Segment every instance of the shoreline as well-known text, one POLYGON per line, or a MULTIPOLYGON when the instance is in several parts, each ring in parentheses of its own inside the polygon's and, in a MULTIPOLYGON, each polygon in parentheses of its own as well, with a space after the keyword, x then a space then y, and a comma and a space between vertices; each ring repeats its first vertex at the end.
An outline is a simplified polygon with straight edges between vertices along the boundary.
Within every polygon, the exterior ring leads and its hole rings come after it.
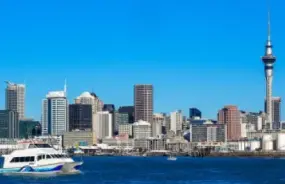
MULTIPOLYGON (((215 157, 243 157, 262 158, 285 158, 285 152, 234 152, 226 153, 212 152, 207 154, 201 153, 194 153, 190 154, 186 153, 175 153, 171 154, 172 156, 183 157, 191 157, 195 158, 210 157, 214 158, 215 157)), ((159 157, 167 157, 170 155, 168 154, 121 154, 111 154, 105 153, 107 154, 73 154, 69 156, 75 156, 90 157, 94 156, 95 157, 100 157, 104 156, 113 157, 159 157)))

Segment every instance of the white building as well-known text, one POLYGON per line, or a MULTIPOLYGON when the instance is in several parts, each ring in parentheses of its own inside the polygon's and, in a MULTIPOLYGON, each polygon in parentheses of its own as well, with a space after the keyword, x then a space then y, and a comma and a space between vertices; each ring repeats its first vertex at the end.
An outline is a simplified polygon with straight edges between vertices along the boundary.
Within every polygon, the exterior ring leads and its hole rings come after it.
POLYGON ((102 111, 103 105, 103 103, 98 97, 95 93, 85 92, 82 93, 82 94, 75 99, 75 103, 78 104, 87 104, 92 105, 92 113, 94 114, 99 111, 102 111))
POLYGON ((7 110, 11 110, 16 111, 19 115, 19 120, 24 119, 25 117, 25 85, 23 84, 18 84, 12 83, 7 81, 6 94, 6 105, 5 105, 7 110))
POLYGON ((133 126, 133 133, 134 139, 145 139, 151 137, 151 124, 145 121, 141 120, 138 120, 140 121, 134 123, 133 126))
POLYGON ((68 130, 68 102, 66 98, 66 91, 51 91, 53 92, 49 92, 46 96, 46 99, 43 99, 42 104, 42 121, 41 119, 42 127, 42 134, 45 135, 61 135, 68 130))
POLYGON ((170 113, 170 130, 174 132, 177 135, 180 130, 181 133, 182 129, 182 125, 183 119, 182 111, 180 110, 173 112, 170 113))
POLYGON ((166 122, 166 116, 164 114, 160 113, 154 113, 153 115, 152 130, 152 137, 160 137, 162 134, 162 128, 163 124, 167 123, 166 122))
POLYGON ((112 137, 112 131, 113 133, 112 126, 112 114, 107 111, 100 111, 95 114, 94 115, 94 119, 93 123, 94 123, 92 126, 94 131, 97 138, 98 139, 108 138, 112 137))
POLYGON ((132 124, 120 124, 118 130, 119 135, 127 134, 132 137, 133 135, 133 128, 132 124))

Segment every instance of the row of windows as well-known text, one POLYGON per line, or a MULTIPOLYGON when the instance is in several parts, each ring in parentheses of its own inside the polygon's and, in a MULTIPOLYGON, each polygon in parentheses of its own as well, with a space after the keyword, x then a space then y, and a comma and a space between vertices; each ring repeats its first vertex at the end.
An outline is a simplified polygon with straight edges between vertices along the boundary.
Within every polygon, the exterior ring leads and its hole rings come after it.
MULTIPOLYGON (((55 154, 51 155, 39 155, 37 158, 38 162, 39 161, 43 159, 47 159, 62 158, 70 158, 67 155, 55 154)), ((11 161, 11 163, 20 162, 33 162, 35 161, 35 157, 31 156, 29 157, 14 157, 11 161)))
POLYGON ((34 162, 34 157, 30 156, 32 157, 14 157, 11 161, 11 163, 20 162, 34 162))
POLYGON ((57 154, 54 154, 50 155, 39 155, 37 158, 38 161, 43 159, 47 159, 60 158, 70 158, 66 155, 57 154))

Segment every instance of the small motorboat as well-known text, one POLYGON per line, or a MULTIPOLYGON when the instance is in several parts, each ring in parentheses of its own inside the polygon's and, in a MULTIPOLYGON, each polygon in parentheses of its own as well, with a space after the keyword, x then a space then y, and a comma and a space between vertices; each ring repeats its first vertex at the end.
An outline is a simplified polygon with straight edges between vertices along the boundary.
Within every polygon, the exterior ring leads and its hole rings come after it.
POLYGON ((172 161, 176 161, 177 159, 177 158, 173 156, 169 156, 167 159, 167 160, 172 161))

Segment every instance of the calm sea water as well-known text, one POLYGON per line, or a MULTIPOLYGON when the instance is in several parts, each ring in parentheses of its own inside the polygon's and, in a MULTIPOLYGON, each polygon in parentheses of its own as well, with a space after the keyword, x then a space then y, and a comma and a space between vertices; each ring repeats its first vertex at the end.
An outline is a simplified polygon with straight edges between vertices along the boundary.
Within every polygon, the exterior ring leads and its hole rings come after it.
POLYGON ((180 157, 175 161, 168 161, 166 157, 83 157, 84 165, 82 169, 83 173, 78 175, 65 176, 47 177, 8 176, 0 175, 0 183, 7 184, 46 184, 75 184, 79 183, 84 184, 142 184, 160 184, 164 183, 168 184, 186 184, 190 183, 199 184, 209 183, 222 184, 260 184, 264 183, 271 184, 285 183, 285 159, 247 158, 192 158, 180 157))

